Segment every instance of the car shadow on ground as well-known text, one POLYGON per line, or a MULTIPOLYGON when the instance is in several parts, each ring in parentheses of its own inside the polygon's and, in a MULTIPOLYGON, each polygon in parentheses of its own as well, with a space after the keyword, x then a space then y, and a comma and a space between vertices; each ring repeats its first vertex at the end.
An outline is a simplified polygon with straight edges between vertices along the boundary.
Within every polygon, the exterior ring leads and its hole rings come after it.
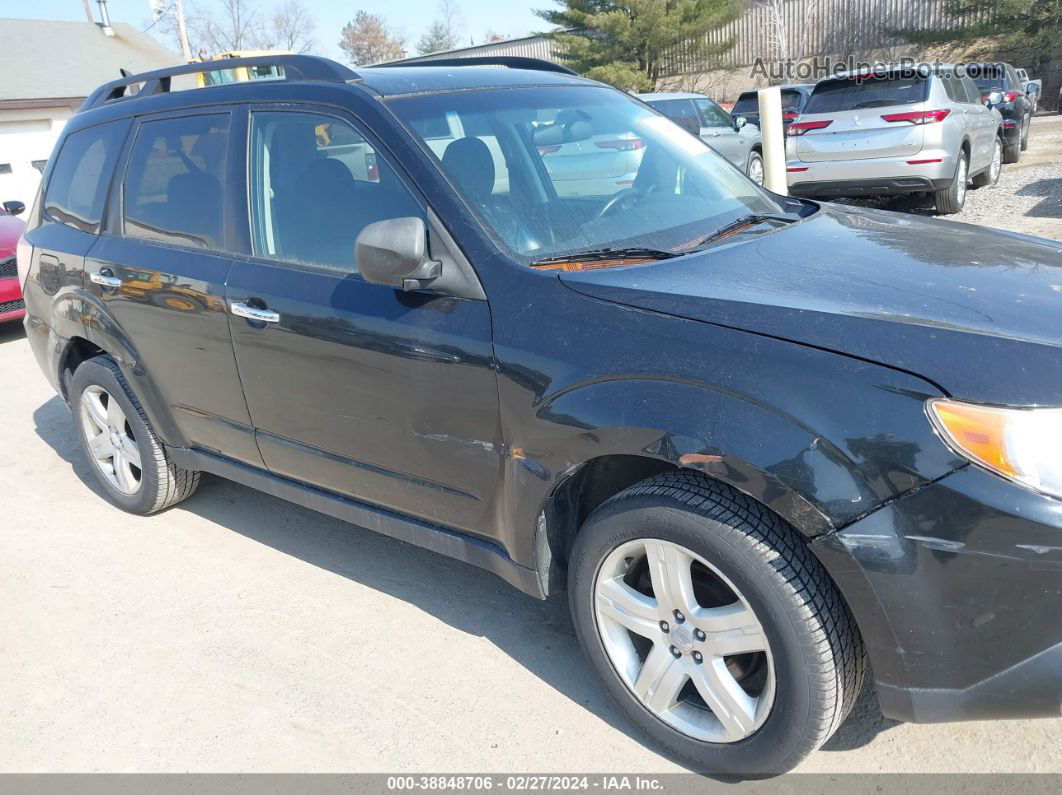
MULTIPOLYGON (((664 756, 670 754, 651 743, 627 721, 596 680, 577 645, 564 593, 543 601, 528 597, 484 570, 378 534, 220 478, 204 475, 197 494, 170 510, 187 511, 255 541, 413 605, 462 632, 486 638, 536 676, 613 727, 664 756)), ((57 396, 37 408, 33 415, 38 436, 69 464, 80 480, 97 495, 103 495, 74 435, 68 406, 57 396)), ((896 724, 881 717, 873 689, 868 683, 848 720, 824 747, 826 751, 850 750, 868 744, 878 733, 896 724)), ((152 521, 165 521, 164 513, 152 521)))
POLYGON ((1042 197, 1041 201, 1026 213, 1026 216, 1048 218, 1062 218, 1062 179, 1056 178, 1042 179, 1028 184, 1016 191, 1016 195, 1023 196, 1042 197))

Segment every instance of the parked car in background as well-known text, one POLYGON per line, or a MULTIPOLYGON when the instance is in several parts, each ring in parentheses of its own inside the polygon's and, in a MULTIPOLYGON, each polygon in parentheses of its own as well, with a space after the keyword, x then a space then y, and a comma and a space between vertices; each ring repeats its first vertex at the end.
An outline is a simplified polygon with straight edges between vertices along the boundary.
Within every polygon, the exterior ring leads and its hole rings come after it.
POLYGON ((675 120, 688 119, 699 128, 699 137, 746 174, 757 184, 763 185, 764 173, 761 136, 757 127, 749 124, 743 116, 729 113, 708 97, 699 94, 662 92, 638 95, 654 109, 675 120))
POLYGON ((1032 105, 1032 111, 1035 115, 1042 93, 1042 79, 1031 79, 1026 69, 1019 68, 1015 69, 1021 84, 1032 105))
POLYGON ((1004 139, 1004 163, 1015 163, 1019 161, 1021 152, 1028 148, 1028 135, 1033 113, 1033 103, 1028 96, 1014 67, 1005 63, 965 64, 967 73, 977 85, 983 102, 991 105, 1001 114, 1004 139))
POLYGON ((25 224, 20 218, 14 217, 24 212, 24 204, 19 201, 8 201, 3 203, 0 213, 0 324, 21 318, 25 315, 24 303, 18 275, 16 258, 18 241, 24 230, 25 224))
MULTIPOLYGON (((783 129, 788 129, 789 124, 797 118, 804 107, 814 88, 814 84, 794 84, 780 86, 782 109, 783 129)), ((756 90, 742 92, 731 111, 733 115, 745 117, 749 124, 759 127, 760 121, 758 94, 756 90)))
POLYGON ((825 79, 817 83, 800 117, 789 126, 787 137, 787 174, 791 194, 808 197, 869 196, 925 192, 932 193, 938 214, 952 214, 962 210, 969 182, 978 187, 997 183, 1002 161, 1001 114, 985 106, 975 83, 953 67, 943 66, 933 71, 918 71, 903 67, 883 70, 877 74, 857 73, 825 79))

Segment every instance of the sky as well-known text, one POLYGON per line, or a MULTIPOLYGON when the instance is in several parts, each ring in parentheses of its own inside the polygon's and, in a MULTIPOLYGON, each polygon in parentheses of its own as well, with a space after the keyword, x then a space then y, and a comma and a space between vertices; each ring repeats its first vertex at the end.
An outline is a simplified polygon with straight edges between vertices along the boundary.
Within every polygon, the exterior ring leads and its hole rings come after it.
MULTIPOLYGON (((438 12, 438 0, 354 0, 350 3, 333 0, 301 0, 316 20, 315 40, 319 54, 338 59, 343 56, 337 45, 342 27, 359 9, 385 17, 393 29, 405 36, 411 55, 415 52, 413 45, 438 12)), ((457 0, 463 22, 461 30, 463 43, 471 37, 478 43, 482 43, 491 29, 508 37, 516 37, 549 28, 548 24, 533 14, 533 9, 554 7, 552 0, 530 0, 530 4, 508 0, 457 0)), ((25 0, 0 0, 0 17, 66 20, 85 20, 82 0, 40 0, 30 3, 25 0)), ((108 5, 112 22, 124 22, 143 29, 153 22, 149 0, 109 0, 108 5)), ((268 11, 282 0, 249 0, 268 11)), ((209 7, 213 0, 184 0, 185 6, 198 5, 209 7)), ((90 2, 98 22, 99 16, 96 1, 90 2)))

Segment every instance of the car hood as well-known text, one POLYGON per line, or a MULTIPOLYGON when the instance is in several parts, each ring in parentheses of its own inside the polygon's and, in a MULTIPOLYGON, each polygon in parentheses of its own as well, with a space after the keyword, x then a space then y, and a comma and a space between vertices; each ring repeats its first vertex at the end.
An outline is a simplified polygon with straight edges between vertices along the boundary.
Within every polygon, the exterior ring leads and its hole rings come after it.
POLYGON ((826 205, 803 221, 761 236, 687 256, 634 267, 560 274, 561 280, 573 290, 603 300, 793 341, 897 368, 921 376, 952 396, 988 403, 1062 405, 1062 244, 1028 236, 929 218, 836 205, 826 205))

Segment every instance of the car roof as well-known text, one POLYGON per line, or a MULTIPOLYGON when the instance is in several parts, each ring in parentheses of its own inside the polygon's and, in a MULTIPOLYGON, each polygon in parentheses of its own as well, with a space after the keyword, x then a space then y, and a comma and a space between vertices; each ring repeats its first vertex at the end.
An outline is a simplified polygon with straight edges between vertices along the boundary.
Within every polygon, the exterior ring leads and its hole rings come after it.
POLYGON ((520 86, 539 86, 600 85, 584 78, 556 72, 488 66, 419 66, 377 66, 357 69, 358 83, 384 97, 393 96, 490 88, 510 88, 520 86))

